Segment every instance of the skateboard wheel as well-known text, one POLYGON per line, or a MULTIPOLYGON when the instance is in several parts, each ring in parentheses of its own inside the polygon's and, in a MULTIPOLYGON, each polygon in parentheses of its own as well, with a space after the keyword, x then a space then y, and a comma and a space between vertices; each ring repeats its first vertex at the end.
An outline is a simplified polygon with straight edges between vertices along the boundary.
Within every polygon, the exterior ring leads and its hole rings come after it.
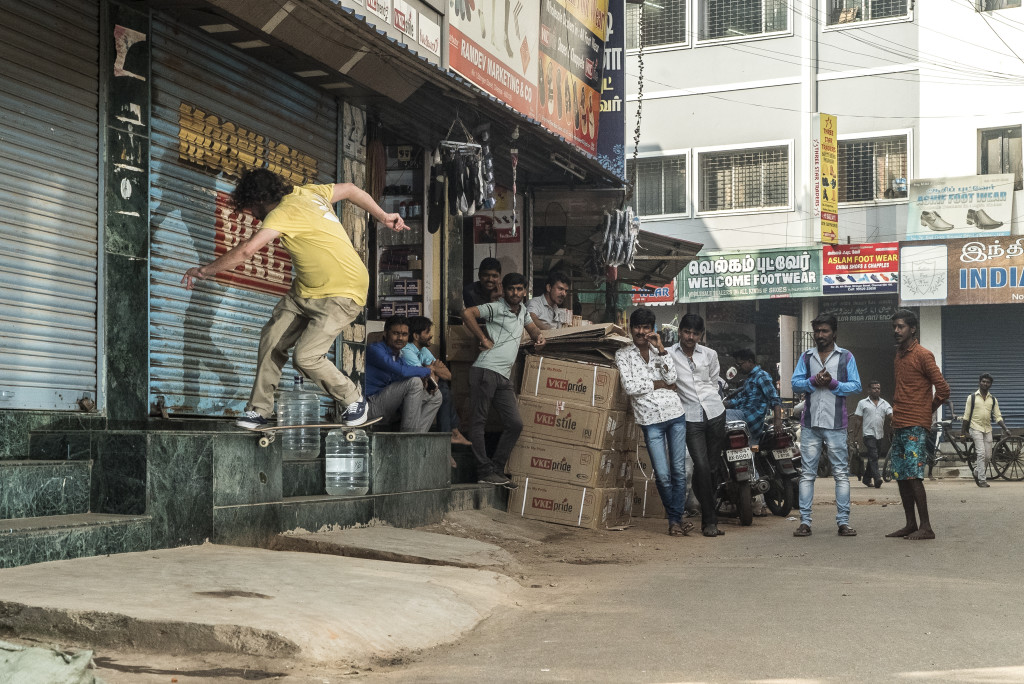
POLYGON ((264 448, 268 447, 270 443, 270 439, 267 437, 262 437, 259 439, 259 443, 260 447, 264 447, 264 448))
POLYGON ((355 436, 354 432, 345 432, 345 437, 347 441, 353 441, 355 440, 355 436))

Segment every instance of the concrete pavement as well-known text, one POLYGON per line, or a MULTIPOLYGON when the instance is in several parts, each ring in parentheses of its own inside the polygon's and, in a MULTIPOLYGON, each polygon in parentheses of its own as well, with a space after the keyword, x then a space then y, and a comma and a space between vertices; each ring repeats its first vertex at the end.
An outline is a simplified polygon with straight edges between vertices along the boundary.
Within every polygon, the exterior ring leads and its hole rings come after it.
MULTIPOLYGON (((312 553, 286 552, 206 544, 199 546, 53 562, 0 570, 0 634, 130 650, 134 649, 186 654, 204 650, 285 658, 336 665, 365 663, 373 658, 433 646, 458 638, 497 608, 510 603, 520 587, 503 575, 482 570, 378 561, 312 553)), ((431 540, 435 555, 441 555, 439 540, 431 540)))

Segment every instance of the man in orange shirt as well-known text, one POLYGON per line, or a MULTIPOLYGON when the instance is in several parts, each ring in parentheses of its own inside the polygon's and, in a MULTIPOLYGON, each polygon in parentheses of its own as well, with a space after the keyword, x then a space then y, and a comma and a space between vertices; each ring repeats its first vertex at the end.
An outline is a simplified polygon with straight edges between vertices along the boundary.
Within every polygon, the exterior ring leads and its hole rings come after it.
POLYGON ((912 310, 900 309, 892 317, 894 336, 898 346, 895 362, 895 389, 893 407, 891 459, 893 475, 897 481, 906 519, 906 526, 885 536, 900 537, 912 540, 935 539, 935 534, 930 525, 923 479, 929 448, 929 435, 933 413, 950 397, 950 389, 937 366, 933 354, 918 343, 917 335, 919 324, 917 316, 912 310))

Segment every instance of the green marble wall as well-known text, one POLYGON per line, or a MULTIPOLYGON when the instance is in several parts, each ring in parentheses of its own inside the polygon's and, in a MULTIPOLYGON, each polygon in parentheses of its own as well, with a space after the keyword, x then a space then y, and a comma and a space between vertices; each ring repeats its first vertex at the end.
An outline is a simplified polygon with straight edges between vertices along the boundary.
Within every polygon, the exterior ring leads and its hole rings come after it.
POLYGON ((148 320, 149 198, 151 45, 151 23, 149 14, 111 2, 106 4, 101 38, 101 73, 104 79, 100 105, 105 136, 101 155, 104 159, 102 228, 105 266, 102 292, 105 312, 104 327, 105 411, 110 420, 125 427, 143 422, 148 414, 148 320), (114 31, 127 29, 144 38, 131 41, 114 41, 114 31))

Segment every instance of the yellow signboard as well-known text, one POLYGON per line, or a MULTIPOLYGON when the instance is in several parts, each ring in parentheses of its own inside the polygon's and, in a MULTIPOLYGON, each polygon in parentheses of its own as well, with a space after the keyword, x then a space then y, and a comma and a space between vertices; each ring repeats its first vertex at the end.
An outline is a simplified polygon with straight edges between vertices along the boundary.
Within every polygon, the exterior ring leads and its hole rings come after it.
POLYGON ((838 244, 838 161, 837 116, 820 113, 819 118, 820 166, 820 232, 822 244, 838 244))

